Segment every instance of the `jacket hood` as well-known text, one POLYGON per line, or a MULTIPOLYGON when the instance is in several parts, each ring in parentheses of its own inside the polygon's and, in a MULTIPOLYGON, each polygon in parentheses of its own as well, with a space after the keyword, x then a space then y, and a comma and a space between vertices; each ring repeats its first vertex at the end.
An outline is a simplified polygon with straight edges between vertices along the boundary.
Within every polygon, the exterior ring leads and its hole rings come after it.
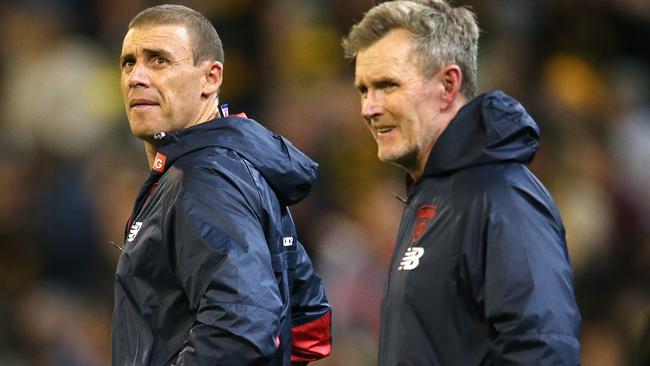
POLYGON ((461 108, 458 113, 436 142, 433 147, 424 169, 423 176, 435 176, 447 174, 457 170, 473 166, 498 162, 513 161, 529 164, 539 147, 539 128, 521 104, 513 98, 499 91, 489 93, 480 95, 461 108))
POLYGON ((166 157, 165 167, 170 167, 175 159, 190 152, 207 147, 222 147, 236 151, 260 171, 276 194, 283 205, 290 205, 300 201, 308 194, 316 177, 318 164, 313 161, 295 147, 286 139, 270 131, 255 121, 250 119, 232 116, 216 119, 187 128, 167 135, 161 138, 162 143, 158 151, 166 157))

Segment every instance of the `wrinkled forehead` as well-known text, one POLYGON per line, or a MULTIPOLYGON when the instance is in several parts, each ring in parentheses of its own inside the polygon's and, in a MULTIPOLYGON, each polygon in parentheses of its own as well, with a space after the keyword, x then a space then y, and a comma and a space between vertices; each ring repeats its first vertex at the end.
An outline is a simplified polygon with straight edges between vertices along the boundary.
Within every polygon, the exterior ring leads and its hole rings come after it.
POLYGON ((413 65, 415 61, 412 46, 412 39, 406 30, 394 30, 374 43, 366 47, 359 50, 355 59, 355 70, 357 74, 362 73, 374 73, 377 69, 386 70, 402 70, 413 65))
POLYGON ((136 54, 141 52, 146 49, 163 49, 173 53, 191 52, 192 48, 192 40, 189 32, 185 26, 181 25, 166 24, 164 25, 149 25, 134 27, 128 30, 123 41, 122 54, 136 54))
POLYGON ((355 75, 357 78, 367 76, 371 76, 376 75, 379 71, 398 73, 404 66, 404 60, 393 55, 368 55, 360 53, 356 58, 355 71, 355 75))

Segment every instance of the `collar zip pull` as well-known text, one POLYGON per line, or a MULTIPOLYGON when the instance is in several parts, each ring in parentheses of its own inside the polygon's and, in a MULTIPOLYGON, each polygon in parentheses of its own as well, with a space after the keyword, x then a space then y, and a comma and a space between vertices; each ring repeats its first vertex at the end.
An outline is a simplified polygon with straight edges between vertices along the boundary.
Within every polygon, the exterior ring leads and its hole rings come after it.
POLYGON ((396 193, 392 193, 393 197, 397 199, 397 200, 401 202, 405 205, 409 204, 407 199, 402 197, 396 193))

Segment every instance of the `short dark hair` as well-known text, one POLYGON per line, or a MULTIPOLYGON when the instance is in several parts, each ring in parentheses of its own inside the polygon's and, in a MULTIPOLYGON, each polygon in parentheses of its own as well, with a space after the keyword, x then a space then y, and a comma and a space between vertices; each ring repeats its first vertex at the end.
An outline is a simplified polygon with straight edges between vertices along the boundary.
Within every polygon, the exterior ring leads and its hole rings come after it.
POLYGON ((222 43, 215 28, 209 20, 199 12, 185 6, 167 4, 146 8, 139 13, 129 22, 128 29, 156 25, 178 25, 185 26, 190 33, 192 40, 193 59, 195 65, 205 60, 215 60, 224 63, 224 53, 222 43))

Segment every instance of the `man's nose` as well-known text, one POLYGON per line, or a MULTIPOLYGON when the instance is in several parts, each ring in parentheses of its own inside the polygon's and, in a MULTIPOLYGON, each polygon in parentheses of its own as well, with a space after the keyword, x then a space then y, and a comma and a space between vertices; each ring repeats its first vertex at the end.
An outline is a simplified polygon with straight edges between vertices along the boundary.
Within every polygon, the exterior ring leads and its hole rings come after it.
POLYGON ((368 91, 364 98, 362 98, 362 114, 363 118, 369 120, 376 116, 380 114, 382 109, 381 105, 381 101, 376 92, 372 91, 368 91))
POLYGON ((130 71, 128 78, 128 82, 130 87, 143 86, 149 86, 149 71, 147 67, 140 62, 135 63, 130 71))

